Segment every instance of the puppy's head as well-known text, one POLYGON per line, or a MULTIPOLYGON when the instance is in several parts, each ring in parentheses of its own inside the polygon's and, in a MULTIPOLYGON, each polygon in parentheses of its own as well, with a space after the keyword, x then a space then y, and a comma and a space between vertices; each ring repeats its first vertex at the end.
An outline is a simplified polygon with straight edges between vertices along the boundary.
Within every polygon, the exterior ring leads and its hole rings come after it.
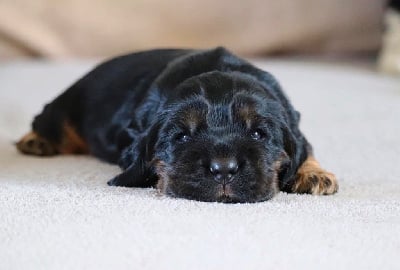
POLYGON ((251 79, 217 73, 210 73, 189 80, 180 85, 176 90, 178 97, 174 97, 174 102, 169 104, 165 120, 158 134, 158 142, 156 143, 153 162, 156 172, 159 177, 158 188, 164 193, 172 196, 203 201, 238 202, 254 202, 268 200, 278 191, 278 175, 287 162, 291 146, 286 134, 285 114, 281 105, 268 95, 266 90, 251 79))

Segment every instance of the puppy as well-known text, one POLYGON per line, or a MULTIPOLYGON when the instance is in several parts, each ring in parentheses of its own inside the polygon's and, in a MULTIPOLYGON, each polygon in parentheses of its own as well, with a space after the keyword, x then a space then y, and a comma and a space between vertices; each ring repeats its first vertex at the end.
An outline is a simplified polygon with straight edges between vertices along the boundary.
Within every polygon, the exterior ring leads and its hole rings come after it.
POLYGON ((311 146, 299 129, 300 114, 295 111, 274 77, 270 74, 237 57, 224 48, 217 48, 203 51, 197 50, 169 49, 145 51, 118 57, 101 64, 44 107, 43 112, 33 119, 32 130, 17 143, 17 147, 22 153, 43 156, 62 154, 91 154, 105 161, 118 164, 124 171, 107 183, 112 186, 139 187, 157 187, 162 193, 170 196, 202 201, 235 202, 258 202, 270 199, 279 191, 316 194, 333 194, 339 189, 334 175, 321 168, 313 156, 311 146))

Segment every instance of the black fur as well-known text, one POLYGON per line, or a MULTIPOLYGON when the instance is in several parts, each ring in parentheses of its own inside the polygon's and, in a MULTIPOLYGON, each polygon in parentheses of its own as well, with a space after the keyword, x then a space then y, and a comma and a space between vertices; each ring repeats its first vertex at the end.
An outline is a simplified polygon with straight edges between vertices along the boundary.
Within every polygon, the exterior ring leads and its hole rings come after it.
POLYGON ((400 0, 390 0, 388 4, 389 7, 397 11, 398 12, 400 12, 400 0))
POLYGON ((296 172, 312 149, 299 130, 299 113, 295 111, 272 75, 235 56, 224 48, 219 47, 208 51, 186 50, 156 50, 141 52, 119 57, 102 64, 81 79, 46 107, 41 115, 37 116, 33 124, 34 131, 55 143, 61 140, 61 123, 66 120, 74 126, 79 134, 87 143, 91 154, 105 161, 119 164, 124 172, 109 181, 109 185, 136 187, 158 186, 163 192, 172 196, 205 201, 244 202, 254 202, 270 199, 278 190, 291 191, 296 172), (236 166, 237 170, 228 181, 217 179, 210 166, 217 159, 217 166, 236 166))

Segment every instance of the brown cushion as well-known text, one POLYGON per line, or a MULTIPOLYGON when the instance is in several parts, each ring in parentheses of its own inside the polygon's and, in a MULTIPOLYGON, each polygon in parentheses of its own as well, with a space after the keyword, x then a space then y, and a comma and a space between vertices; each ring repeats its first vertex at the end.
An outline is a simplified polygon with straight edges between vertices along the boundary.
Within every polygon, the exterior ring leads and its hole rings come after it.
POLYGON ((377 50, 380 45, 384 0, 299 0, 295 1, 289 0, 246 1, 238 0, 171 0, 167 1, 161 0, 61 0, 57 1, 47 0, 8 0, 0 2, 0 58, 18 55, 25 56, 63 57, 68 56, 107 56, 135 50, 157 47, 206 47, 223 45, 240 54, 257 54, 292 51, 311 52, 361 52, 377 50))

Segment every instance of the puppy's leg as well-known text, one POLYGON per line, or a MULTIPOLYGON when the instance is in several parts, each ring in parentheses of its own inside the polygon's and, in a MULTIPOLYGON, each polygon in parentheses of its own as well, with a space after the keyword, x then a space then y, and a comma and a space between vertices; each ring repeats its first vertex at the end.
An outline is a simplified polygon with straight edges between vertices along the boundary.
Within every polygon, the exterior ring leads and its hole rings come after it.
POLYGON ((84 139, 80 136, 75 127, 68 119, 68 112, 61 106, 62 102, 53 102, 52 104, 46 105, 42 113, 36 116, 32 124, 32 131, 21 138, 16 144, 17 149, 22 153, 27 154, 41 156, 49 156, 59 154, 81 154, 88 153, 88 147, 84 139))
POLYGON ((317 195, 328 195, 336 193, 338 190, 338 184, 335 175, 327 171, 322 168, 317 160, 310 153, 307 158, 300 167, 297 172, 296 176, 295 181, 292 187, 292 192, 297 193, 307 193, 317 195))
POLYGON ((35 155, 40 156, 49 156, 57 154, 57 150, 54 144, 49 141, 35 132, 31 131, 21 138, 16 144, 17 149, 21 152, 25 154, 35 155))
POLYGON ((135 187, 150 187, 155 186, 157 181, 157 177, 154 173, 143 167, 142 168, 143 164, 132 164, 123 172, 107 182, 108 186, 112 186, 135 187))
POLYGON ((16 144, 17 149, 21 152, 25 154, 41 156, 50 156, 58 154, 88 154, 88 147, 86 143, 71 125, 66 122, 61 124, 60 125, 61 135, 58 139, 54 140, 50 136, 50 138, 45 135, 41 135, 36 131, 32 131, 28 133, 19 140, 16 144))

